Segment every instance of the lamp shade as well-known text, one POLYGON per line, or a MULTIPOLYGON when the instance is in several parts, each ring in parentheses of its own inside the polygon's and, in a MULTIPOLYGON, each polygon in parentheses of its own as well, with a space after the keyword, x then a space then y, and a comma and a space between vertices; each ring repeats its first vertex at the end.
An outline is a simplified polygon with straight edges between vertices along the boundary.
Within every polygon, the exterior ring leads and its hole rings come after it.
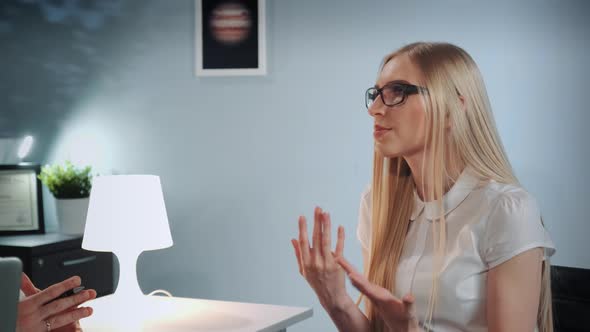
POLYGON ((110 176, 98 176, 94 178, 91 190, 82 248, 94 251, 137 251, 161 249, 172 246, 173 242, 170 231, 160 180, 159 176, 149 175, 114 175, 110 176))

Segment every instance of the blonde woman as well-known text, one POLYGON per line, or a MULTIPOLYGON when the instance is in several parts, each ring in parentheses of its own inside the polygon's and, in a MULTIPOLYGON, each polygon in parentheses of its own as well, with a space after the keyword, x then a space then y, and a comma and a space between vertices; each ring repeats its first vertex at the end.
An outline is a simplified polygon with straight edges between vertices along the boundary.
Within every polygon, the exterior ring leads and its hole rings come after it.
POLYGON ((461 48, 447 43, 413 43, 385 57, 376 84, 366 91, 366 106, 374 121, 375 152, 372 186, 362 195, 357 233, 363 252, 364 274, 359 273, 343 256, 344 229, 339 226, 335 251, 332 253, 331 222, 329 214, 316 207, 311 247, 309 242, 305 217, 299 217, 299 240, 292 240, 300 272, 316 293, 321 303, 340 331, 553 331, 548 257, 556 250, 543 226, 538 206, 534 198, 520 186, 511 168, 496 130, 482 77, 473 59, 461 48), (345 290, 345 273, 362 295, 356 305, 345 290), (365 314, 358 306, 364 300, 365 314))

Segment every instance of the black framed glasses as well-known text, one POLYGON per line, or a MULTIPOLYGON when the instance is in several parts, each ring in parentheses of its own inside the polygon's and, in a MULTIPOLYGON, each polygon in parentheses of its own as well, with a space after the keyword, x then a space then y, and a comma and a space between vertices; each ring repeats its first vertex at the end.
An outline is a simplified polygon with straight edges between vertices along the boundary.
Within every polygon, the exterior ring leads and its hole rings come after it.
POLYGON ((391 107, 404 103, 409 95, 416 94, 423 92, 427 92, 426 88, 411 84, 395 81, 385 84, 382 88, 371 87, 366 90, 365 97, 365 103, 368 110, 378 97, 380 95, 384 105, 391 107))

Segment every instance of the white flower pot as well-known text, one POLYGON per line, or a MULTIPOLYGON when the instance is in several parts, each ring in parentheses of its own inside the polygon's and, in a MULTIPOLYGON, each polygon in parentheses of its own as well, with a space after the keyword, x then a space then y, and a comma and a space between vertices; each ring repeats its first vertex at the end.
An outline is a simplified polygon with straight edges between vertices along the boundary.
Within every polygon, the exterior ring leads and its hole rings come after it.
POLYGON ((66 234, 79 235, 84 233, 85 224, 89 201, 89 198, 81 198, 77 199, 56 199, 56 211, 60 232, 66 234))

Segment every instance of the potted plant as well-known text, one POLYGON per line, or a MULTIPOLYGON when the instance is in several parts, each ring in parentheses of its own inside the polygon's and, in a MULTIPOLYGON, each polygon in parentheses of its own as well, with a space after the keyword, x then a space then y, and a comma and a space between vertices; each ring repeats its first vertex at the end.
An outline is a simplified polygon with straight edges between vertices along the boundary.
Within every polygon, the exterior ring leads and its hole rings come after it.
POLYGON ((38 176, 42 183, 46 186, 56 199, 56 212, 61 232, 67 234, 83 234, 88 206, 92 180, 91 167, 77 168, 69 161, 65 161, 64 165, 55 164, 43 166, 40 175, 38 176))

